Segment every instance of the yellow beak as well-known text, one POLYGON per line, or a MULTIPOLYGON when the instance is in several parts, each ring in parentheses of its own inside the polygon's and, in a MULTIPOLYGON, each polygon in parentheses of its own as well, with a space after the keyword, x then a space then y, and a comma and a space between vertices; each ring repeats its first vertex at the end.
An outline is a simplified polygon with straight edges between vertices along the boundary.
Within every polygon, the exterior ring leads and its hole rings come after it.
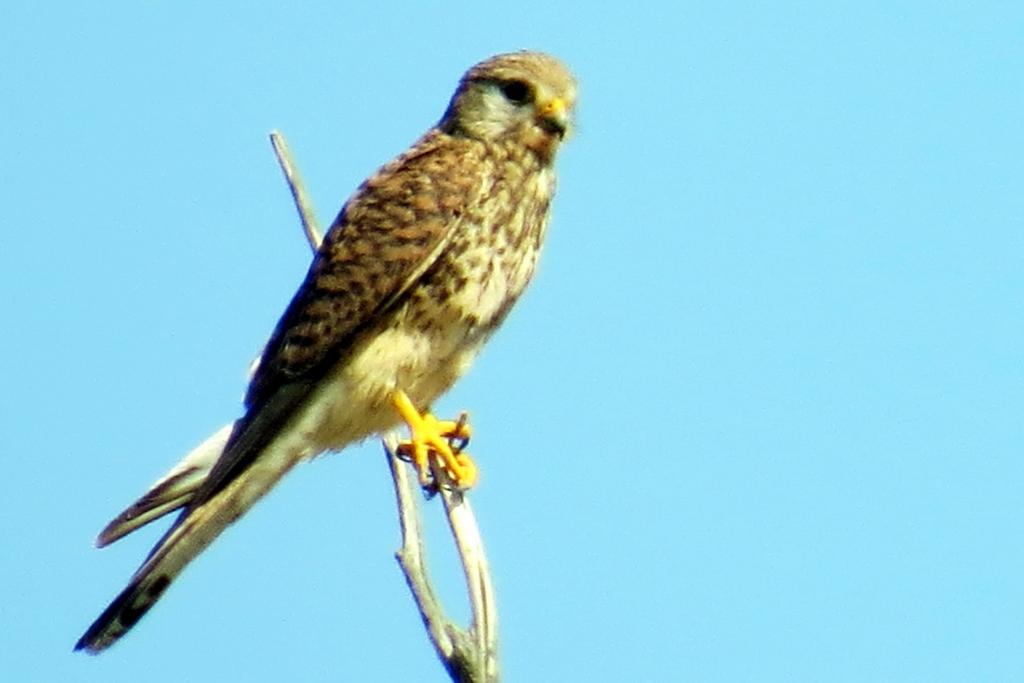
POLYGON ((564 100, 560 98, 556 97, 540 104, 538 111, 543 122, 545 122, 552 131, 564 136, 568 129, 569 123, 568 109, 564 100))

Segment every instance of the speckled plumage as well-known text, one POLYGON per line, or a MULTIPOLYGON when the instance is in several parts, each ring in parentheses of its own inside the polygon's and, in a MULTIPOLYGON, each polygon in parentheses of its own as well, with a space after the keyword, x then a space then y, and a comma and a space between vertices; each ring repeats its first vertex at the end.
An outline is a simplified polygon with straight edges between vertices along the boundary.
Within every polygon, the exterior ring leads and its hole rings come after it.
POLYGON ((561 144, 575 98, 575 80, 556 59, 531 51, 496 56, 473 67, 463 77, 441 121, 401 155, 362 184, 338 215, 316 255, 304 281, 274 330, 246 395, 246 414, 235 425, 224 446, 204 453, 204 468, 177 468, 169 477, 178 487, 171 498, 166 479, 120 516, 100 536, 101 545, 177 507, 185 508, 126 588, 90 628, 75 647, 95 652, 105 649, 142 617, 174 577, 230 523, 264 495, 296 463, 326 450, 338 449, 391 427, 399 422, 388 398, 400 388, 419 406, 428 406, 467 369, 488 337, 502 321, 532 277, 547 225, 548 209, 554 191, 553 157, 561 144), (189 470, 191 478, 185 486, 174 472, 189 470))

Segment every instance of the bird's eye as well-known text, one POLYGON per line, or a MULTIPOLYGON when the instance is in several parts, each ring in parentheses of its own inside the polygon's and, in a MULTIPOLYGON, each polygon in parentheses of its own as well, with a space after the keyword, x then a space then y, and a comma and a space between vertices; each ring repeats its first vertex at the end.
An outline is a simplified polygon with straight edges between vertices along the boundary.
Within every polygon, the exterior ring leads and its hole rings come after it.
POLYGON ((502 83, 500 87, 503 95, 509 101, 516 104, 525 104, 533 101, 533 92, 531 87, 526 82, 519 80, 510 80, 502 83))

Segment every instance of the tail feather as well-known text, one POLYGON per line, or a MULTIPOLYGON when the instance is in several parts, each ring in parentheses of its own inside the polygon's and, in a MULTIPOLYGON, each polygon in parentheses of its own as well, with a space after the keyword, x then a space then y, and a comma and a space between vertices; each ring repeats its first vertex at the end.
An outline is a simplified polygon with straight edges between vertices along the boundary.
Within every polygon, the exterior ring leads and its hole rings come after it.
POLYGON ((224 426, 192 451, 163 477, 151 486, 145 494, 123 511, 101 531, 95 543, 99 548, 109 545, 146 524, 188 504, 197 490, 204 484, 214 464, 223 452, 234 425, 230 424, 224 426))
POLYGON ((157 601, 186 565, 200 553, 229 525, 237 519, 276 484, 304 454, 284 444, 275 443, 269 447, 245 473, 232 481, 214 496, 196 507, 186 507, 177 520, 132 578, 129 584, 94 622, 76 644, 75 650, 83 650, 96 654, 106 649, 132 628, 157 601))

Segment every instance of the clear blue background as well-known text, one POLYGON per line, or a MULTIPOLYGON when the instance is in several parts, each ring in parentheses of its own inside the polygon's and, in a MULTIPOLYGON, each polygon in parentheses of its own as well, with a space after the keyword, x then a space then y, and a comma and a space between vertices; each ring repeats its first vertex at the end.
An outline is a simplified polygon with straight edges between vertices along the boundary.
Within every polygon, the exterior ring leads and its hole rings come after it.
MULTIPOLYGON (((582 84, 577 133, 559 160, 561 184, 548 245, 536 283, 471 373, 439 406, 441 414, 471 408, 483 480, 473 497, 492 557, 500 602, 504 670, 508 681, 1024 680, 1024 517, 1022 303, 1024 296, 1024 5, 1004 3, 860 2, 666 4, 635 7, 540 2, 354 9, 333 3, 257 7, 249 3, 5 3, 0 12, 0 288, 0 464, 0 677, 5 681, 444 680, 392 557, 398 538, 389 477, 376 442, 303 466, 201 557, 130 636, 99 659, 70 652, 75 639, 121 587, 162 530, 151 528, 100 553, 90 545, 101 525, 202 438, 238 413, 247 368, 304 274, 310 255, 265 136, 275 126, 287 135, 324 223, 361 180, 437 120, 461 71, 485 56, 520 47, 544 48, 571 64, 582 84)), ((461 614, 459 573, 444 545, 435 501, 433 551, 446 598, 461 614)))

